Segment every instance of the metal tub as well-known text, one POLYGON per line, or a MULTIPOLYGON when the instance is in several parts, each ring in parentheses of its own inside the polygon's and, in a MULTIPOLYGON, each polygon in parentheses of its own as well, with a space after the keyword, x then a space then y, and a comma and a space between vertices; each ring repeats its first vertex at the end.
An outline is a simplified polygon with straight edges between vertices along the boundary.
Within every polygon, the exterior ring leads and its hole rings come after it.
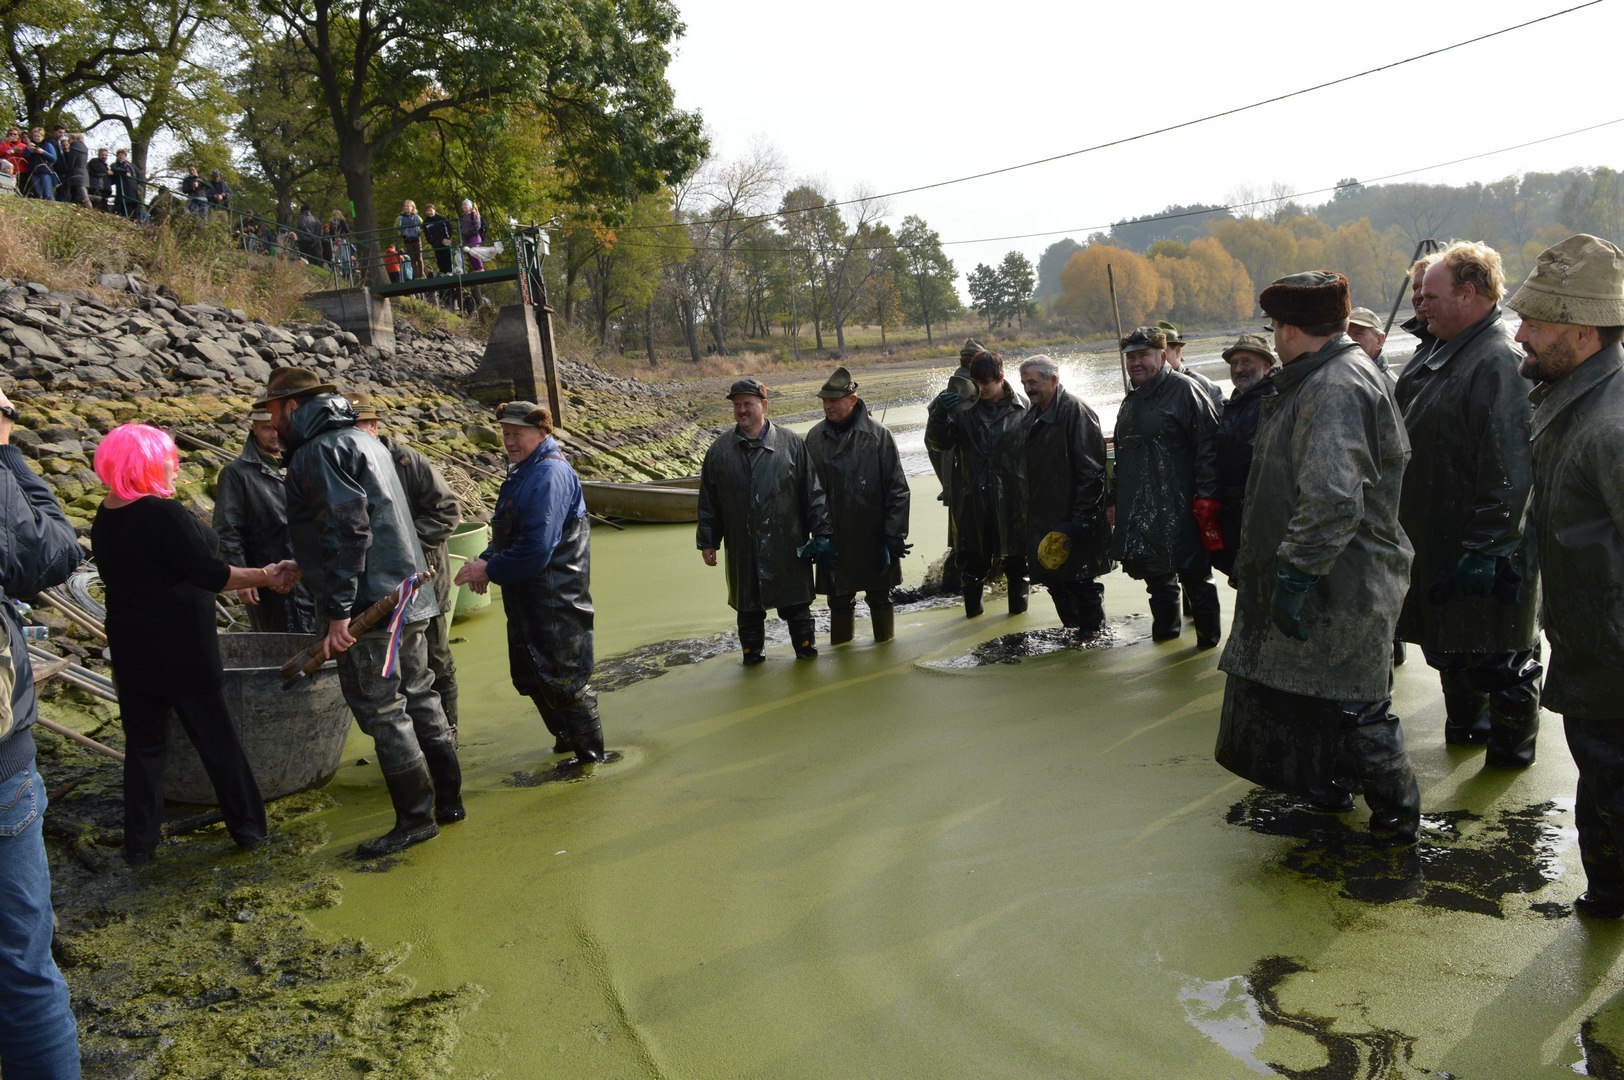
MULTIPOLYGON (((336 665, 331 661, 284 692, 279 666, 314 639, 303 635, 271 633, 221 633, 219 638, 225 673, 224 696, 233 721, 263 796, 269 799, 328 784, 341 763, 352 716, 341 694, 336 665)), ((217 804, 215 793, 192 744, 177 719, 172 717, 164 779, 167 800, 208 805, 217 804)))

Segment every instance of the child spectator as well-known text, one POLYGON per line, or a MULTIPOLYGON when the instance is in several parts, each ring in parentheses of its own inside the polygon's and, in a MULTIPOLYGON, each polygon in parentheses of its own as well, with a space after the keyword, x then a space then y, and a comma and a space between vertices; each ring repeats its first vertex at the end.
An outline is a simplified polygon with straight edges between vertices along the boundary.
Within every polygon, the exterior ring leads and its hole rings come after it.
POLYGON ((10 159, 5 157, 0 157, 0 196, 17 194, 16 180, 14 174, 14 168, 10 159))
POLYGON ((402 257, 395 244, 391 243, 384 253, 383 261, 389 280, 393 283, 401 282, 401 267, 402 257))

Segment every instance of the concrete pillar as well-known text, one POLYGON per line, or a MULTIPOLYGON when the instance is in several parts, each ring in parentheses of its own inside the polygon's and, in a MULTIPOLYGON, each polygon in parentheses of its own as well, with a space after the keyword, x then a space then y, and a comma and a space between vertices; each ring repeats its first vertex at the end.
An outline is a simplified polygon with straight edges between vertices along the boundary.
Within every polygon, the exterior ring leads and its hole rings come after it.
POLYGON ((520 303, 503 307, 499 312, 479 367, 469 381, 468 391, 475 399, 491 404, 517 400, 526 400, 547 404, 556 425, 561 425, 559 393, 552 367, 552 340, 549 308, 520 303))
POLYGON ((374 297, 368 289, 363 287, 310 293, 305 296, 305 303, 325 318, 337 324, 344 330, 355 334, 360 344, 374 346, 392 355, 396 346, 391 305, 388 297, 374 297))

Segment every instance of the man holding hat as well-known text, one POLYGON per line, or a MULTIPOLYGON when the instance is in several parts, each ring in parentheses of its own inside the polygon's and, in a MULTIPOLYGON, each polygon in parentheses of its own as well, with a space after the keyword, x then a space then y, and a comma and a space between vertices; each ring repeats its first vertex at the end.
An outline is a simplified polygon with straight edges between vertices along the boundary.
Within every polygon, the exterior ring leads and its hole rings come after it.
MULTIPOLYGON (((262 566, 294 557, 287 521, 285 480, 280 439, 269 411, 257 410, 250 414, 250 430, 241 453, 221 469, 217 477, 212 526, 219 537, 221 558, 234 566, 262 566)), ((314 634, 318 630, 314 599, 303 579, 286 596, 270 590, 242 589, 237 594, 247 607, 250 624, 256 632, 314 634)))
POLYGON ((1157 327, 1139 327, 1122 340, 1131 388, 1121 404, 1115 426, 1116 465, 1110 498, 1114 528, 1110 553, 1130 576, 1145 582, 1152 614, 1152 637, 1157 642, 1176 640, 1181 634, 1180 585, 1190 600, 1199 648, 1214 648, 1221 638, 1221 614, 1209 556, 1221 546, 1215 441, 1216 417, 1210 400, 1195 382, 1180 375, 1167 364, 1166 333, 1157 327))
POLYGON ((1543 621, 1552 656, 1544 690, 1544 706, 1563 715, 1568 745, 1579 770, 1575 818, 1588 889, 1573 905, 1580 914, 1604 919, 1624 916, 1624 349, 1624 251, 1606 240, 1580 233, 1544 251, 1521 288, 1505 304, 1523 318, 1514 339, 1522 345, 1521 375, 1538 383, 1533 391, 1532 452, 1535 490, 1531 523, 1543 584, 1543 621))
POLYGON ((358 428, 349 402, 308 368, 282 367, 272 372, 264 397, 254 407, 269 412, 288 455, 287 494, 288 524, 295 554, 325 624, 325 651, 337 661, 343 695, 359 725, 371 736, 395 812, 395 825, 387 834, 359 845, 358 854, 366 859, 396 853, 438 835, 438 825, 463 820, 460 766, 427 660, 426 626, 438 609, 433 589, 418 589, 403 618, 396 640, 381 626, 355 637, 348 623, 427 566, 412 523, 408 501, 385 448, 358 428))
POLYGON ((909 524, 910 492, 893 436, 872 415, 857 394, 858 385, 845 367, 838 367, 818 392, 826 418, 810 429, 805 440, 811 463, 825 494, 835 549, 842 554, 837 562, 816 566, 815 590, 829 598, 832 646, 853 640, 856 592, 865 591, 876 642, 894 637, 894 612, 890 590, 901 582, 900 562, 911 546, 906 543, 909 524))
MULTIPOLYGON (((927 445, 927 456, 941 485, 941 491, 938 498, 948 510, 948 546, 943 560, 942 589, 947 592, 957 592, 960 586, 955 551, 957 539, 957 526, 954 513, 956 498, 953 486, 956 468, 953 449, 935 449, 927 445)), ((953 388, 956 380, 960 381, 960 386, 970 385, 969 364, 976 355, 987 350, 973 338, 967 338, 959 353, 959 365, 949 380, 949 389, 953 388)))
POLYGON ((381 419, 370 394, 354 393, 348 395, 359 429, 379 439, 388 452, 407 499, 412 520, 425 557, 435 573, 433 584, 439 612, 429 620, 426 633, 429 665, 434 674, 434 687, 453 737, 457 734, 458 722, 456 668, 448 637, 452 616, 451 579, 447 542, 462 519, 459 504, 439 467, 404 442, 379 433, 381 419))
POLYGON ((1390 713, 1389 646, 1406 587, 1412 550, 1397 522, 1399 488, 1410 449, 1389 388, 1344 330, 1350 309, 1346 277, 1317 270, 1280 279, 1263 291, 1259 303, 1273 324, 1275 353, 1285 361, 1257 437, 1235 577, 1237 589, 1234 623, 1218 667, 1229 674, 1216 750, 1218 763, 1254 782, 1304 798, 1320 810, 1346 812, 1360 787, 1371 809, 1370 832, 1379 843, 1413 844, 1419 829, 1419 794, 1397 718, 1390 713))
POLYGON ((1196 383, 1203 391, 1212 403, 1215 413, 1220 412, 1223 407, 1223 396, 1221 388, 1213 380, 1191 368, 1186 367, 1183 361, 1183 350, 1186 344, 1177 325, 1165 320, 1161 320, 1155 325, 1165 333, 1167 362, 1171 369, 1196 383))
POLYGON ((1221 354, 1231 370, 1232 394, 1224 404, 1215 435, 1216 461, 1220 490, 1221 507, 1217 518, 1223 541, 1222 549, 1210 553, 1213 566, 1227 574, 1233 573, 1238 550, 1247 479, 1250 470, 1263 400, 1278 393, 1273 381, 1274 358, 1269 341, 1260 334, 1246 333, 1221 354))
POLYGON ((1105 511, 1105 442, 1096 412, 1061 386, 1058 366, 1050 356, 1036 355, 1020 363, 1020 379, 1032 406, 1024 412, 1027 559, 1034 580, 1048 590, 1062 624, 1082 640, 1094 637, 1104 627, 1103 586, 1096 579, 1113 568, 1109 554, 1110 530, 1105 511))
POLYGON ((596 694, 589 685, 594 666, 594 609, 590 595, 590 522, 580 481, 553 438, 551 413, 531 402, 509 402, 496 411, 511 469, 499 492, 492 522, 492 542, 483 554, 460 569, 455 580, 483 593, 491 581, 503 587, 503 608, 507 620, 510 674, 515 690, 533 700, 554 741, 554 753, 574 753, 573 764, 587 768, 606 759, 596 694))
POLYGON ((813 467, 804 440, 792 431, 769 422, 767 389, 754 377, 734 381, 727 396, 732 401, 736 425, 715 439, 702 463, 696 543, 706 566, 716 566, 718 548, 725 546, 729 604, 735 611, 745 667, 764 662, 765 610, 772 606, 787 623, 796 658, 816 658, 814 619, 809 606, 814 594, 812 559, 829 565, 837 558, 823 487, 813 467))
POLYGON ((1535 554, 1525 535, 1533 479, 1528 434, 1532 411, 1518 368, 1522 355, 1499 305, 1505 285, 1499 254, 1482 243, 1458 242, 1448 247, 1424 272, 1422 305, 1435 345, 1411 359, 1398 379, 1395 393, 1413 449, 1399 503, 1399 521, 1415 550, 1409 591, 1400 615, 1398 636, 1419 645, 1428 664, 1439 671, 1446 705, 1445 742, 1454 745, 1487 745, 1486 765, 1519 769, 1533 763, 1539 718, 1540 649, 1536 621, 1538 594, 1535 554))

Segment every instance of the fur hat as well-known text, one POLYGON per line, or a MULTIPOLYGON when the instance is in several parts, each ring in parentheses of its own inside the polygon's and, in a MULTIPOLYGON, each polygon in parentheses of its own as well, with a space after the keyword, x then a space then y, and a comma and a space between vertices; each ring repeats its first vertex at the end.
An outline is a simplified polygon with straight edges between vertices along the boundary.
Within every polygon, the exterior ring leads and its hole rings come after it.
POLYGON ((1167 345, 1166 333, 1158 327, 1150 326, 1142 326, 1137 328, 1122 339, 1120 345, 1124 353, 1130 353, 1155 349, 1164 349, 1167 345))
POLYGON ((1259 295, 1259 304, 1265 314, 1276 321, 1298 327, 1315 327, 1344 322, 1351 312, 1348 279, 1341 274, 1328 271, 1310 271, 1277 279, 1259 295))
POLYGON ((1543 322, 1608 327, 1624 325, 1624 251, 1612 243, 1589 234, 1576 234, 1547 249, 1538 256, 1534 269, 1505 306, 1528 318, 1543 322))

